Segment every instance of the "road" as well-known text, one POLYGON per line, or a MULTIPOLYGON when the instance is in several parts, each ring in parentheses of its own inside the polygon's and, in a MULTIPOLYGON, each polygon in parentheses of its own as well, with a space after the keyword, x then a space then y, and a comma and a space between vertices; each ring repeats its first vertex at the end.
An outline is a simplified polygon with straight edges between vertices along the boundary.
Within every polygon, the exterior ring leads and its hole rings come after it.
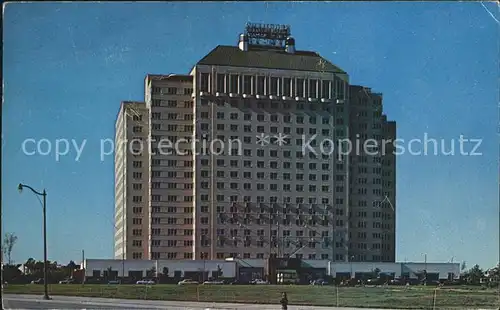
MULTIPOLYGON (((212 303, 190 302, 140 300, 134 300, 79 297, 63 296, 51 296, 52 300, 43 300, 42 296, 34 295, 25 295, 5 294, 3 297, 3 309, 153 309, 176 310, 224 310, 235 309, 239 310, 244 309, 253 310, 277 310, 281 309, 280 305, 233 304, 225 303, 212 303)), ((314 307, 310 306, 292 306, 287 307, 291 310, 354 310, 359 308, 314 307)), ((375 309, 365 309, 362 310, 377 310, 375 309)))

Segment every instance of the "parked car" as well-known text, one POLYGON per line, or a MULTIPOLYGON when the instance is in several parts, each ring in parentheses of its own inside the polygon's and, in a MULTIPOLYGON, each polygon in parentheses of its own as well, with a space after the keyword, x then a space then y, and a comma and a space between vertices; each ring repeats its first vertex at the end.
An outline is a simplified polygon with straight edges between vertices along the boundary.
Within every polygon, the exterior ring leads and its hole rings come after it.
POLYGON ((192 284, 196 285, 200 283, 199 282, 189 279, 185 279, 180 281, 179 280, 178 285, 194 285, 192 284))
POLYGON ((389 281, 390 286, 391 285, 404 285, 405 283, 405 281, 403 279, 399 278, 395 278, 389 281))
POLYGON ((269 284, 269 282, 261 279, 255 279, 251 281, 251 284, 258 285, 262 285, 269 284))
POLYGON ((42 284, 44 283, 44 279, 43 278, 39 278, 39 279, 31 281, 31 284, 42 284))
POLYGON ((374 278, 370 279, 367 279, 366 281, 366 285, 381 285, 385 284, 385 280, 381 278, 374 278))
POLYGON ((212 280, 208 281, 204 281, 203 284, 204 285, 221 285, 225 284, 224 281, 212 280))
POLYGON ((318 280, 314 280, 309 283, 312 285, 328 285, 328 282, 322 279, 316 279, 318 280))
POLYGON ((157 283, 152 279, 143 279, 136 282, 136 284, 138 284, 145 285, 143 284, 149 285, 153 285, 157 283))
POLYGON ((248 281, 238 280, 232 280, 234 281, 229 281, 228 284, 233 285, 247 285, 252 284, 252 283, 248 281))
POLYGON ((108 281, 108 284, 112 285, 116 284, 120 284, 121 282, 118 280, 110 280, 112 281, 108 281))
MULTIPOLYGON (((71 284, 75 283, 75 280, 73 279, 66 279, 58 282, 60 283, 58 284, 71 284)), ((42 282, 43 284, 43 279, 42 282)))

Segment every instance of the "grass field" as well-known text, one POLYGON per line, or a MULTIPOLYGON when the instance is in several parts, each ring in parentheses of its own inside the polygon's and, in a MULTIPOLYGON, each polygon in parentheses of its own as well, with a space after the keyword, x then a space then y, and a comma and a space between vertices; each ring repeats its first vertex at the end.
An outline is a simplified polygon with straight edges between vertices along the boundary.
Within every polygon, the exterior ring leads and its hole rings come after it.
MULTIPOLYGON (((142 285, 103 285, 55 284, 49 286, 49 294, 56 295, 114 298, 189 301, 259 303, 278 303, 281 292, 286 291, 291 305, 337 306, 342 307, 357 307, 423 309, 444 309, 499 308, 499 292, 495 289, 483 289, 476 287, 453 287, 436 289, 436 287, 411 287, 407 290, 403 287, 341 287, 337 288, 333 286, 304 286, 252 285, 246 286, 234 285, 197 285, 193 286, 161 285, 146 286, 142 285)), ((3 289, 5 294, 43 294, 43 285, 27 284, 29 285, 9 285, 3 289)))

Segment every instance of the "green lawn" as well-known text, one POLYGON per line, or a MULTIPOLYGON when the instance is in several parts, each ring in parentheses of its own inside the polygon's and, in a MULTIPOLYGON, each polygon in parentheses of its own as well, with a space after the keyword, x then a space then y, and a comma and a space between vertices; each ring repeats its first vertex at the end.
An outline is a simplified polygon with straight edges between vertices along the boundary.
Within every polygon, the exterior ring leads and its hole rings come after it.
MULTIPOLYGON (((131 285, 55 284, 49 286, 49 294, 58 295, 135 299, 220 302, 262 303, 278 303, 281 292, 287 291, 290 304, 302 305, 354 307, 395 308, 418 309, 432 309, 434 305, 434 294, 436 294, 435 309, 453 308, 457 309, 472 308, 499 308, 499 290, 490 289, 455 287, 437 289, 433 287, 411 287, 407 290, 403 287, 341 287, 337 288, 333 286, 304 286, 252 285, 246 286, 234 285, 197 285, 193 286, 161 285, 146 286, 142 285, 131 285)), ((29 285, 9 285, 3 289, 5 294, 43 294, 43 285, 27 284, 29 285)))

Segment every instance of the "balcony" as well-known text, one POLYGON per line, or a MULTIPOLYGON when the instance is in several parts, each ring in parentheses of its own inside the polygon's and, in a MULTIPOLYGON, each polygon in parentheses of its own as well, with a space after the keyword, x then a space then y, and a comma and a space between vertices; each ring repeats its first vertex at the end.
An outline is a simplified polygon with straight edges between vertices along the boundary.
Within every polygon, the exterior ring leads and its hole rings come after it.
POLYGON ((316 102, 319 100, 316 98, 309 97, 308 100, 310 102, 316 102))
POLYGON ((216 92, 215 96, 218 97, 223 97, 228 96, 224 93, 220 92, 216 92))
POLYGON ((256 95, 256 99, 267 99, 268 97, 269 96, 258 94, 256 95))
POLYGON ((229 93, 229 97, 234 98, 239 97, 239 94, 235 93, 229 93))
POLYGON ((324 103, 328 103, 332 101, 331 99, 327 98, 321 98, 321 102, 324 103))
POLYGON ((251 98, 254 96, 250 94, 243 94, 243 96, 242 94, 243 98, 247 99, 245 98, 251 98))
POLYGON ((303 97, 298 96, 294 98, 296 99, 294 100, 299 101, 304 101, 305 98, 303 97))

